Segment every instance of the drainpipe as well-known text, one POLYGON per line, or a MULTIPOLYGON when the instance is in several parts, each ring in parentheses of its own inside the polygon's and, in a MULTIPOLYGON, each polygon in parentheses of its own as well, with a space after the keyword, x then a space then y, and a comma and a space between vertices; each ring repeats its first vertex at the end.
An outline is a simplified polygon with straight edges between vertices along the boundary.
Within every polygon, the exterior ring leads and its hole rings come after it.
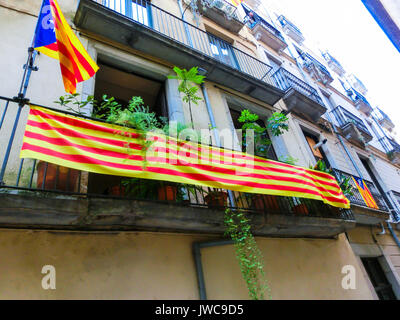
POLYGON ((200 300, 207 300, 206 290, 205 285, 203 269, 201 259, 201 249, 203 248, 220 246, 233 244, 234 242, 231 240, 216 240, 218 241, 204 242, 194 242, 193 245, 193 252, 195 263, 198 283, 200 300))
POLYGON ((392 228, 391 223, 389 222, 387 222, 387 224, 392 236, 396 243, 399 248, 400 248, 400 241, 396 234, 392 228))
POLYGON ((182 4, 182 0, 177 0, 179 8, 181 15, 181 17, 184 22, 184 27, 185 31, 190 47, 194 48, 193 47, 193 45, 189 30, 187 24, 186 25, 184 16, 185 10, 183 8, 182 4))

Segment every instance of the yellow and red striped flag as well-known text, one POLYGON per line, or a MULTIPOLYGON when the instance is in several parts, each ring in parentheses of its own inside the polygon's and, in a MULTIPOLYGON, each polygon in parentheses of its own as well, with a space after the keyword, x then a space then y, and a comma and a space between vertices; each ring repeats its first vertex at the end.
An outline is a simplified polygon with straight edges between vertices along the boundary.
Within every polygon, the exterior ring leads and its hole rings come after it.
POLYGON ((325 173, 266 159, 248 154, 180 140, 151 132, 147 139, 153 142, 150 149, 143 155, 143 146, 145 142, 140 131, 71 115, 41 107, 31 105, 21 153, 21 158, 32 158, 79 170, 104 174, 166 181, 225 189, 243 192, 307 198, 319 200, 336 207, 349 208, 349 201, 343 194, 334 177, 325 173))
POLYGON ((65 91, 69 93, 75 93, 77 83, 90 79, 96 73, 99 68, 87 52, 82 44, 69 26, 56 0, 43 0, 41 9, 35 33, 34 43, 33 47, 44 54, 60 61, 61 70, 65 91))
POLYGON ((353 179, 364 201, 368 207, 376 209, 380 209, 379 208, 364 180, 358 177, 356 177, 352 176, 353 179))
POLYGON ((236 7, 240 5, 244 0, 230 0, 231 3, 235 6, 236 6, 236 7))

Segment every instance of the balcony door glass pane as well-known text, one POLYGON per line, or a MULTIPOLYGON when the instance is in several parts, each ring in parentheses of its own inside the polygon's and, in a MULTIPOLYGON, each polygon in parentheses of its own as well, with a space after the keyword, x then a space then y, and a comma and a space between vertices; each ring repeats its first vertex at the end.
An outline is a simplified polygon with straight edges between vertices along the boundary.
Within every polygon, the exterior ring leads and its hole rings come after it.
POLYGON ((230 45, 224 41, 212 35, 208 34, 209 41, 211 50, 213 57, 217 59, 221 62, 236 68, 236 64, 234 63, 233 52, 230 45))
POLYGON ((136 21, 147 26, 148 26, 148 14, 146 2, 143 0, 104 0, 103 5, 119 13, 131 18, 136 21))

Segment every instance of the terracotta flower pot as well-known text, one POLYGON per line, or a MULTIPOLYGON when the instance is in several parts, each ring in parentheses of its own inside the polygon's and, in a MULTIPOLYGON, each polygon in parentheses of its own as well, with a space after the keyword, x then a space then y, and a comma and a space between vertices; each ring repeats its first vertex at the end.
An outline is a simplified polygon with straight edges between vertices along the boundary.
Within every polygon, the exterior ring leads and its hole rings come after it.
POLYGON ((109 193, 110 195, 119 196, 124 196, 125 194, 125 187, 119 185, 115 185, 115 186, 109 188, 109 193))
POLYGON ((166 185, 158 188, 158 200, 165 201, 176 201, 177 197, 177 187, 175 186, 166 185))
POLYGON ((222 208, 226 206, 227 204, 227 200, 228 194, 225 192, 212 192, 205 196, 204 199, 209 208, 222 208))
POLYGON ((297 214, 308 215, 309 213, 309 211, 306 205, 302 203, 297 205, 292 208, 293 212, 297 214))
POLYGON ((43 186, 45 190, 46 189, 51 190, 68 191, 73 192, 77 191, 77 183, 79 176, 80 170, 72 169, 50 163, 47 163, 43 161, 39 161, 37 167, 37 188, 41 189, 43 186), (46 163, 47 165, 47 171, 46 168, 46 163))
POLYGON ((268 210, 277 211, 281 208, 279 208, 279 204, 276 196, 268 195, 255 194, 253 195, 252 196, 252 201, 253 207, 257 210, 261 211, 268 210))

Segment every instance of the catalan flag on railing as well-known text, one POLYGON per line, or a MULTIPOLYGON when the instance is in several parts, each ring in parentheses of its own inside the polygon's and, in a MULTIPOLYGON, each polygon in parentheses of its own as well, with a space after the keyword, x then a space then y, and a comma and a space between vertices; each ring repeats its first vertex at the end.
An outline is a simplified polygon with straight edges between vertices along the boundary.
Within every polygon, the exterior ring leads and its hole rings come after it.
POLYGON ((343 194, 334 177, 325 173, 266 159, 248 154, 175 139, 161 134, 151 133, 144 140, 140 131, 128 128, 71 115, 41 107, 31 106, 21 152, 21 158, 32 158, 79 170, 104 174, 166 181, 239 191, 243 192, 316 199, 336 207, 349 208, 349 201, 343 194), (151 148, 143 154, 143 146, 152 140, 151 148))
POLYGON ((236 7, 240 5, 244 0, 230 0, 231 3, 235 6, 236 6, 236 7))
POLYGON ((61 70, 65 91, 69 93, 75 93, 77 83, 90 79, 96 73, 99 68, 87 52, 68 24, 56 0, 43 0, 43 1, 36 29, 33 47, 44 54, 60 61, 61 70))
POLYGON ((356 177, 352 176, 353 179, 364 201, 368 207, 376 209, 380 209, 379 208, 374 199, 371 193, 364 180, 358 177, 356 177))

